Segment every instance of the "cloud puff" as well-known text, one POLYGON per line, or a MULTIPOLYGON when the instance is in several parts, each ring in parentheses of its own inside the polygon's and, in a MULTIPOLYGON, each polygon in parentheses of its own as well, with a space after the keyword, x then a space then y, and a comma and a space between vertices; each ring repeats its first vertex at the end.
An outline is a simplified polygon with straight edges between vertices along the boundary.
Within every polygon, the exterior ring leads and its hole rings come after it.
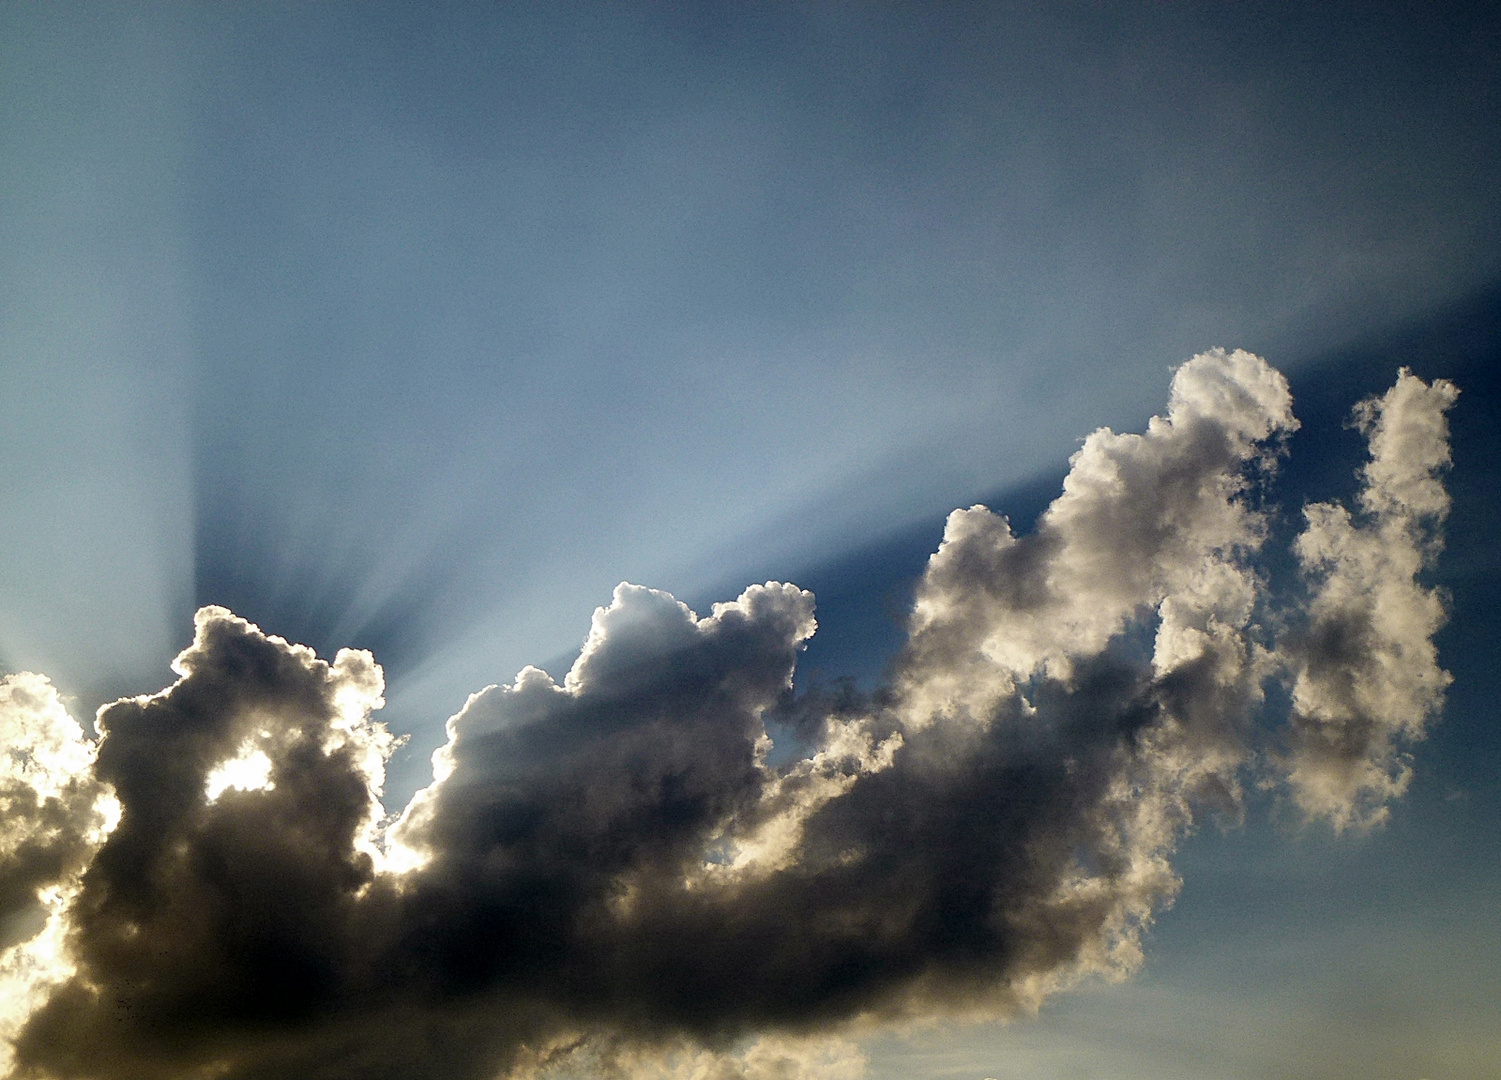
POLYGON ((55 967, 14 1011, 15 1075, 43 1078, 433 1078, 629 1076, 700 1080, 833 1080, 860 1074, 863 1058, 839 1033, 913 1016, 1007 1016, 1090 974, 1121 978, 1140 962, 1140 933, 1178 888, 1171 852, 1203 807, 1237 813, 1265 681, 1285 667, 1294 685, 1290 744, 1281 765, 1298 805, 1341 824, 1376 820, 1370 801, 1398 791, 1392 747, 1420 731, 1444 686, 1429 641, 1442 609, 1412 577, 1436 548, 1449 386, 1401 376, 1392 393, 1358 412, 1373 448, 1359 522, 1335 507, 1313 507, 1298 552, 1314 581, 1302 629, 1270 648, 1257 619, 1267 593, 1256 559, 1268 531, 1254 500, 1295 421, 1285 380, 1257 357, 1215 350, 1178 369, 1168 410, 1140 435, 1095 432, 1075 455, 1063 492, 1026 536, 982 506, 954 512, 924 575, 890 684, 872 695, 791 692, 796 657, 816 628, 811 594, 770 581, 700 616, 663 592, 621 584, 561 684, 536 667, 470 697, 434 758, 434 781, 392 818, 379 801, 392 736, 377 722, 382 676, 369 654, 342 650, 331 664, 218 608, 203 608, 172 688, 101 710, 99 743, 88 742, 36 676, 19 677, 11 741, 66 762, 19 776, 0 863, 0 901, 16 929, 4 964, 47 937, 25 915, 49 894, 55 967), (767 716, 795 733, 796 752, 772 755, 767 716))
POLYGON ((51 990, 75 973, 63 943, 67 911, 78 890, 80 877, 116 818, 118 807, 109 788, 90 772, 96 749, 66 711, 54 687, 41 675, 21 673, 0 680, 0 850, 0 1039, 0 1065, 11 1065, 9 1042, 51 990))
POLYGON ((100 711, 95 778, 113 789, 121 809, 118 822, 86 870, 70 911, 72 951, 80 970, 32 1018, 16 1043, 21 1062, 45 1061, 44 1075, 176 1076, 193 1060, 214 1060, 228 1045, 315 1013, 366 959, 355 916, 377 876, 375 828, 383 814, 377 798, 391 738, 367 716, 380 699, 381 675, 367 654, 343 650, 331 665, 218 609, 200 610, 194 644, 174 662, 180 681, 158 695, 121 701, 100 711), (271 763, 266 785, 249 790, 227 787, 210 799, 209 785, 216 768, 253 752, 271 763))
POLYGON ((1060 497, 1043 514, 1033 535, 1015 538, 1006 519, 978 506, 950 514, 944 539, 919 588, 899 687, 914 711, 984 713, 1017 684, 1039 672, 1067 681, 1076 659, 1098 655, 1129 620, 1154 607, 1167 621, 1159 639, 1158 667, 1176 665, 1202 649, 1201 635, 1227 623, 1244 625, 1255 588, 1238 557, 1260 544, 1263 522, 1240 498, 1249 483, 1247 469, 1269 461, 1268 440, 1297 428, 1283 377, 1250 353, 1217 351, 1195 357, 1176 372, 1167 416, 1153 418, 1144 436, 1097 430, 1075 454, 1060 497))
POLYGON ((1305 508, 1306 527, 1294 545, 1299 562, 1312 584, 1306 627, 1283 644, 1283 655, 1295 675, 1286 776, 1297 805, 1309 816, 1327 818, 1336 829, 1377 824, 1388 817, 1387 801, 1405 791, 1412 773, 1401 753, 1402 744, 1423 738, 1427 719, 1439 709, 1451 677, 1438 666, 1433 637, 1446 618, 1440 591, 1420 585, 1417 575, 1439 553, 1439 529, 1450 505, 1439 475, 1450 463, 1446 415, 1459 390, 1443 379, 1427 385, 1403 368, 1391 390, 1356 407, 1354 420, 1369 441, 1370 460, 1363 468, 1358 515, 1335 503, 1316 503, 1305 508))

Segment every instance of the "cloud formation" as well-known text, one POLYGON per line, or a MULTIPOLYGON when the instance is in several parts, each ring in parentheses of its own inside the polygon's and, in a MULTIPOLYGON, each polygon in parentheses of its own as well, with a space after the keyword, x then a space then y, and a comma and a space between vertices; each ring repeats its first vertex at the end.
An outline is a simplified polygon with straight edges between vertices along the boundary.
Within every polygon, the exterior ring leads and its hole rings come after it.
POLYGON ((1370 460, 1363 468, 1358 515, 1333 502, 1305 507, 1306 527, 1294 545, 1298 561, 1314 585, 1305 629, 1284 644, 1284 657, 1295 674, 1287 779, 1297 805, 1310 816, 1327 818, 1336 829, 1377 824, 1388 817, 1387 801, 1405 791, 1412 775, 1400 747, 1423 737, 1427 720, 1440 708, 1450 676, 1439 667, 1433 637, 1446 618, 1441 592, 1418 583, 1418 573, 1436 557, 1441 546, 1439 530, 1450 504, 1439 475, 1450 463, 1446 413, 1459 395, 1456 386, 1442 379, 1428 386, 1404 368, 1387 394, 1356 407, 1355 422, 1369 440, 1370 460))
POLYGON ((1167 411, 1139 435, 1096 431, 1076 454, 1062 493, 1025 536, 983 506, 955 511, 918 587, 907 643, 878 693, 791 693, 797 655, 815 630, 813 595, 786 583, 756 585, 701 617, 665 593, 622 583, 561 684, 536 667, 470 697, 434 758, 434 780, 394 817, 381 804, 384 764, 397 741, 376 721, 383 676, 369 653, 342 650, 331 664, 216 607, 202 608, 173 687, 101 709, 98 742, 87 739, 39 675, 12 676, 0 698, 10 758, 1 776, 0 895, 12 1076, 42 1078, 481 1078, 610 1075, 706 1080, 857 1077, 863 1058, 839 1033, 908 1017, 1010 1015, 1087 976, 1124 977, 1141 962, 1140 933, 1177 892, 1172 850, 1204 809, 1238 814, 1243 778, 1262 775, 1264 683, 1287 677, 1294 707, 1274 766, 1299 809, 1341 827, 1375 824, 1407 781, 1399 752, 1438 707, 1446 680, 1431 645, 1443 603, 1415 577, 1437 549, 1452 386, 1403 374, 1388 395, 1356 409, 1372 450, 1356 515, 1330 503, 1310 507, 1296 553, 1309 578, 1306 607, 1267 619, 1268 588, 1256 559, 1269 530, 1257 502, 1295 420, 1285 379, 1256 356, 1215 350, 1177 370, 1167 411), (795 746, 772 755, 768 716, 795 746))
POLYGON ((0 1066, 11 1066, 10 1041, 52 989, 75 973, 63 941, 69 908, 78 891, 80 876, 118 817, 118 802, 90 771, 96 749, 64 707, 54 687, 42 676, 25 672, 0 679, 0 855, 0 1040, 0 1066))

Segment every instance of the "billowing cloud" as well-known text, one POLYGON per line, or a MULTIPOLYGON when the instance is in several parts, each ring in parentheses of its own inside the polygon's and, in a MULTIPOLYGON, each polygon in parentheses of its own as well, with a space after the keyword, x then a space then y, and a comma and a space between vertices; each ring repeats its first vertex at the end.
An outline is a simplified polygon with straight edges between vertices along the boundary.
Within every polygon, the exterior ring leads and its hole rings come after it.
POLYGON ((79 878, 117 817, 119 807, 111 791, 90 772, 96 749, 64 707, 55 688, 42 676, 23 672, 0 680, 0 849, 0 1039, 0 1063, 11 1064, 10 1041, 51 990, 75 974, 63 940, 68 910, 79 888, 79 878))
POLYGON ((1439 474, 1450 462, 1446 413, 1458 395, 1457 387, 1441 379, 1428 386, 1404 368, 1386 395, 1360 403, 1354 417, 1369 441, 1370 460, 1363 468, 1358 515, 1335 503, 1316 503, 1305 508, 1306 527, 1295 543, 1298 560, 1313 584, 1306 628, 1283 645, 1287 660, 1295 674, 1287 778, 1297 805, 1310 816, 1327 818, 1337 830, 1385 821, 1388 800, 1405 792, 1412 773, 1402 754, 1402 745, 1423 738, 1427 720, 1440 707, 1450 676, 1439 667, 1433 637, 1446 617, 1440 591, 1419 584, 1418 574, 1440 550, 1439 530, 1450 504, 1439 474))
POLYGON ((342 650, 331 664, 218 608, 203 608, 173 687, 101 710, 98 743, 87 740, 38 676, 13 678, 1 712, 13 747, 0 882, 7 937, 0 976, 14 971, 14 1075, 39 1078, 432 1078, 624 1076, 701 1080, 837 1080, 860 1075, 864 1059, 847 1037, 872 1024, 933 1016, 1007 1016, 1086 976, 1123 977, 1141 962, 1140 933, 1179 888, 1169 857, 1204 809, 1235 814, 1265 738, 1262 685, 1286 672, 1294 704, 1285 751, 1272 757, 1299 807, 1341 825, 1372 822, 1403 783, 1398 750, 1437 708, 1445 681, 1430 643, 1442 606, 1414 577, 1436 549, 1451 386, 1408 376, 1357 415, 1373 446, 1358 518, 1335 506, 1313 506, 1297 553, 1311 576, 1306 609, 1276 613, 1284 641, 1263 630, 1269 591, 1257 558, 1268 532, 1258 501, 1294 421, 1286 381, 1256 356, 1214 350, 1178 369, 1168 410, 1139 435, 1095 432, 1075 455, 1063 492, 1026 535, 983 507, 955 511, 918 587, 906 645, 877 693, 792 693, 796 657, 816 628, 811 593, 769 581, 700 617, 667 594, 623 583, 596 616, 582 652, 561 684, 536 667, 470 697, 434 758, 434 779, 396 816, 381 805, 384 764, 396 741, 376 720, 383 677, 368 653, 342 650), (26 976, 44 941, 53 966, 26 976), (794 744, 774 753, 767 718, 794 744))

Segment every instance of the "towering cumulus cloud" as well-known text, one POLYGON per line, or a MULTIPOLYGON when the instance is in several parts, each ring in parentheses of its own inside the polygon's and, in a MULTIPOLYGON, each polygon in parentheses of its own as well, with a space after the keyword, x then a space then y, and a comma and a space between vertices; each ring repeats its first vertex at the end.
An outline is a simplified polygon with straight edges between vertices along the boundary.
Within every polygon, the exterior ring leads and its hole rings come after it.
POLYGON ((10 756, 0 763, 0 976, 12 1076, 109 1080, 632 1076, 711 1080, 855 1078, 864 1064, 851 1035, 886 1020, 1007 1016, 1086 976, 1123 977, 1140 962, 1140 933, 1179 887, 1169 856, 1199 812, 1238 814, 1243 780, 1281 778, 1295 806, 1340 828, 1374 825, 1407 783, 1403 751, 1438 707, 1446 681, 1431 644, 1443 604, 1416 576, 1437 551, 1451 386, 1402 374, 1389 394, 1356 410, 1372 450, 1357 511, 1311 505, 1297 548, 1305 602, 1273 611, 1258 555, 1268 533, 1259 498, 1295 421, 1284 378, 1249 353, 1213 351, 1178 369, 1168 410, 1139 435, 1095 432, 1075 455, 1062 493, 1026 535, 983 507, 955 511, 922 579, 890 684, 870 696, 791 693, 796 656, 816 629, 812 594, 770 581, 701 616, 663 593, 623 583, 596 616, 581 654, 560 684, 536 667, 474 695, 450 723, 430 784, 394 817, 380 803, 385 761, 396 742, 371 715, 381 706, 382 673, 367 653, 342 650, 331 664, 218 608, 203 608, 173 687, 101 710, 98 742, 87 739, 40 676, 13 676, 0 699, 10 756), (1290 686, 1291 717, 1269 724, 1261 690, 1276 678, 1290 686), (773 754, 767 719, 792 743, 773 754))

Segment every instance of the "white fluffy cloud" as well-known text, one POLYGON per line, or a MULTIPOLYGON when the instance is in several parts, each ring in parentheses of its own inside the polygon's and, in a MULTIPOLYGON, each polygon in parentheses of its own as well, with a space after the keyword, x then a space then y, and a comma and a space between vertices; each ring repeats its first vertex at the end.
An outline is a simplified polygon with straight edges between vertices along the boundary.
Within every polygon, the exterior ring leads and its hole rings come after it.
POLYGON ((1428 719, 1438 710, 1451 677, 1439 667, 1433 637, 1445 619, 1443 596, 1418 582, 1418 573, 1439 553, 1439 529, 1450 504, 1439 475, 1450 463, 1446 412, 1457 398, 1457 388, 1441 379, 1428 386, 1403 368, 1395 384, 1383 397, 1362 402, 1355 420, 1368 439, 1371 457, 1364 467, 1357 515, 1339 504, 1319 503, 1305 507, 1306 528, 1296 541, 1296 557, 1313 584, 1306 629, 1284 644, 1284 656, 1294 672, 1291 752, 1286 759, 1287 779, 1298 806, 1308 815, 1327 818, 1337 830, 1385 821, 1388 801, 1404 792, 1412 776, 1401 747, 1423 737, 1428 719))
POLYGON ((1092 973, 1120 978, 1140 963, 1140 932, 1179 888, 1170 855, 1203 807, 1237 813, 1266 679, 1289 672, 1294 707, 1281 768, 1296 804, 1341 826, 1374 823, 1406 781, 1398 752, 1438 706, 1445 682, 1430 641, 1443 605, 1415 576, 1437 549, 1450 386, 1401 375, 1391 393, 1357 411, 1373 448, 1358 513, 1315 505, 1296 550, 1311 580, 1306 608, 1278 614, 1295 629, 1275 643, 1259 623, 1268 595, 1258 556, 1268 531, 1254 499, 1295 422, 1284 378, 1248 352, 1198 355, 1175 374, 1169 408, 1140 435, 1095 432, 1076 454, 1062 493, 1027 535, 984 507, 955 511, 922 579, 891 684, 871 695, 791 693, 797 655, 815 630, 812 594, 770 581, 700 616, 663 592, 621 584, 561 684, 536 667, 470 697, 434 758, 434 780, 393 820, 380 802, 385 762, 395 741, 372 716, 381 705, 382 673, 367 653, 342 650, 331 664, 218 608, 203 608, 173 687, 101 710, 99 742, 89 741, 37 675, 9 679, 0 700, 11 757, 0 772, 0 911, 16 1076, 105 1080, 308 1076, 453 1080, 611 1075, 698 1080, 843 1080, 860 1074, 863 1058, 840 1032, 915 1015, 1007 1016, 1092 973), (766 718, 775 713, 803 753, 771 755, 766 718))

